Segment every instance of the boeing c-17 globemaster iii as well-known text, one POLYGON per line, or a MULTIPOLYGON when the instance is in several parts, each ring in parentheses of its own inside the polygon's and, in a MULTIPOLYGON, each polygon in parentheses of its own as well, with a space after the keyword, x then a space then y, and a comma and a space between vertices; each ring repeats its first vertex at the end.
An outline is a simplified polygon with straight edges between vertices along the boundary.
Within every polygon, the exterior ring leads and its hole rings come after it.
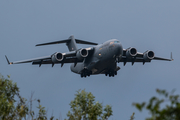
POLYGON ((151 60, 157 60, 172 61, 172 52, 171 55, 171 59, 156 57, 153 51, 147 50, 147 51, 143 53, 137 52, 136 48, 131 47, 126 49, 123 49, 122 45, 119 40, 115 39, 112 39, 107 41, 102 44, 99 44, 82 40, 76 39, 75 40, 74 36, 70 36, 68 39, 52 42, 40 44, 35 45, 37 46, 50 45, 55 44, 66 43, 67 46, 69 50, 69 52, 62 53, 60 52, 55 52, 54 54, 44 57, 14 62, 9 62, 7 56, 5 56, 8 63, 8 64, 12 64, 27 63, 32 62, 32 65, 39 65, 39 67, 43 64, 51 64, 53 68, 54 64, 61 64, 61 68, 62 67, 64 63, 72 63, 70 69, 71 67, 71 71, 78 74, 82 77, 91 76, 89 75, 105 74, 106 76, 113 77, 117 75, 117 71, 121 69, 120 68, 117 64, 117 63, 122 62, 125 66, 127 62, 131 62, 133 66, 134 62, 140 62, 144 65, 147 62, 151 62, 151 60), (95 46, 87 48, 82 48, 78 49, 76 45, 77 44, 84 44, 95 45, 95 46))

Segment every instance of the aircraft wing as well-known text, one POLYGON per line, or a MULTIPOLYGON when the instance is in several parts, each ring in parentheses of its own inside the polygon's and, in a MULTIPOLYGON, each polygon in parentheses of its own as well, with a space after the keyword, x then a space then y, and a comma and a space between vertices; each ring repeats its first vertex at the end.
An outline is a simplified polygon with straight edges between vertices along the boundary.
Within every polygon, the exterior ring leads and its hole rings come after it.
MULTIPOLYGON (((164 58, 158 57, 155 56, 152 60, 158 60, 171 61, 173 60, 172 56, 172 52, 171 55, 171 59, 164 58)), ((144 53, 137 52, 137 57, 143 58, 144 53)))
POLYGON ((14 64, 27 63, 35 61, 46 60, 51 59, 51 56, 39 57, 40 58, 29 59, 20 61, 10 62, 9 61, 7 57, 8 56, 5 56, 8 63, 9 64, 14 64))
MULTIPOLYGON (((20 61, 10 62, 9 61, 7 57, 8 56, 5 56, 8 63, 9 64, 17 64, 24 63, 35 62, 36 64, 37 61, 41 61, 42 63, 46 63, 46 64, 51 62, 52 64, 51 57, 52 59, 52 55, 48 56, 42 57, 37 58, 24 60, 20 61)), ((65 63, 70 63, 71 59, 70 61, 71 57, 73 57, 76 55, 76 51, 74 51, 72 52, 62 53, 62 55, 64 55, 67 59, 68 60, 63 62, 65 63)), ((71 58, 73 59, 75 58, 71 58)))
MULTIPOLYGON (((78 50, 76 51, 72 51, 64 53, 60 53, 63 57, 64 59, 61 61, 53 62, 53 61, 52 59, 55 54, 57 54, 57 52, 53 54, 48 56, 42 57, 31 59, 24 60, 20 61, 10 62, 9 61, 7 57, 8 56, 5 56, 8 63, 9 64, 15 64, 28 63, 32 63, 34 65, 48 64, 52 64, 52 65, 56 64, 60 64, 61 62, 61 64, 68 63, 75 63, 75 64, 79 62, 83 62, 83 59, 78 59, 76 56, 76 52, 77 54, 78 50)), ((86 48, 87 52, 88 50, 90 54, 94 49, 92 48, 91 48, 86 48)))
MULTIPOLYGON (((160 60, 167 61, 171 61, 173 60, 172 56, 172 52, 171 54, 171 58, 170 59, 159 57, 154 56, 154 52, 152 51, 147 51, 143 53, 137 52, 137 51, 133 53, 133 50, 132 52, 131 50, 132 54, 128 54, 126 53, 131 51, 127 51, 132 48, 127 48, 129 49, 123 49, 123 55, 121 59, 120 58, 119 62, 124 62, 124 64, 125 66, 126 62, 132 62, 132 66, 134 63, 135 62, 142 62, 144 64, 146 62, 151 62, 151 60, 160 60)), ((134 47, 133 49, 135 50, 134 47)))

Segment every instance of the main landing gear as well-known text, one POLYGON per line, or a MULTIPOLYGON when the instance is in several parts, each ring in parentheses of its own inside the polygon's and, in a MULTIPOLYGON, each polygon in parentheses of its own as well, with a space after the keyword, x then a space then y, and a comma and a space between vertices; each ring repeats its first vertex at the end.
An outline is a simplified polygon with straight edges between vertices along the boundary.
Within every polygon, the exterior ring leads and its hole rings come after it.
POLYGON ((92 73, 93 72, 86 69, 84 69, 81 73, 81 79, 83 77, 87 77, 88 76, 89 77, 92 73))
POLYGON ((109 71, 104 74, 107 76, 109 75, 109 77, 115 77, 113 76, 117 75, 117 71, 109 71))

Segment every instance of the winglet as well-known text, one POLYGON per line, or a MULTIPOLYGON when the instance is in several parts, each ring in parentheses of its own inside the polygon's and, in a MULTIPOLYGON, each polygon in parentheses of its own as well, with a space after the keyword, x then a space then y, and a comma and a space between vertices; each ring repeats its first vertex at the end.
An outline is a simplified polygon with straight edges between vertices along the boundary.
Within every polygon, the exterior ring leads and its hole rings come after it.
POLYGON ((6 55, 5 56, 8 63, 9 64, 13 64, 11 61, 10 63, 6 55))
POLYGON ((172 56, 172 51, 171 53, 171 61, 173 61, 174 60, 172 56))

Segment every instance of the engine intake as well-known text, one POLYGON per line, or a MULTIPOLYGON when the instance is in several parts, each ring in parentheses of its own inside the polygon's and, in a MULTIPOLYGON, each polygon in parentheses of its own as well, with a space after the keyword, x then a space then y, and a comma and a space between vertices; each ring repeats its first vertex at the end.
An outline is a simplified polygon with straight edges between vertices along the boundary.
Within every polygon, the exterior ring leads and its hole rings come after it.
POLYGON ((144 60, 147 61, 152 60, 154 57, 154 52, 152 51, 146 51, 143 56, 144 60))
POLYGON ((64 55, 61 53, 56 52, 56 53, 52 55, 51 59, 53 63, 61 62, 64 58, 64 55))
POLYGON ((128 58, 135 57, 137 54, 137 50, 134 48, 128 48, 126 52, 126 57, 128 58))
POLYGON ((78 59, 82 59, 87 57, 88 55, 88 50, 84 49, 79 49, 81 50, 77 51, 76 56, 78 59))

